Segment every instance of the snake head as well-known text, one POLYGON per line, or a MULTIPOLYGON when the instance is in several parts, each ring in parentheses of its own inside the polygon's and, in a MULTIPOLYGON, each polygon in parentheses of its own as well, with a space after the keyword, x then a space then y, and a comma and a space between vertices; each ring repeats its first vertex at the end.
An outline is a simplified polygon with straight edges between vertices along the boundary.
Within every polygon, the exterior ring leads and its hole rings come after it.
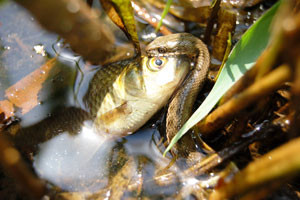
POLYGON ((159 37, 157 38, 153 41, 146 47, 146 51, 147 55, 151 57, 158 56, 169 56, 184 55, 193 56, 198 53, 197 41, 198 39, 191 34, 187 33, 176 33, 178 34, 173 34, 159 37))

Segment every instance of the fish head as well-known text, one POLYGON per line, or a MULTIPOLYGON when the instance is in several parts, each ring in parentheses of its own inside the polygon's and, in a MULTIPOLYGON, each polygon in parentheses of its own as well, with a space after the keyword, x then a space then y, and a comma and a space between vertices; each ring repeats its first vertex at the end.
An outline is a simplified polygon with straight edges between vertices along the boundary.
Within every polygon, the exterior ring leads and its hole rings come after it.
POLYGON ((142 71, 145 91, 147 98, 153 100, 158 101, 165 100, 162 103, 166 101, 173 93, 180 84, 181 84, 188 73, 190 68, 192 64, 192 60, 188 56, 184 55, 177 55, 175 56, 154 56, 144 57, 142 60, 142 71))

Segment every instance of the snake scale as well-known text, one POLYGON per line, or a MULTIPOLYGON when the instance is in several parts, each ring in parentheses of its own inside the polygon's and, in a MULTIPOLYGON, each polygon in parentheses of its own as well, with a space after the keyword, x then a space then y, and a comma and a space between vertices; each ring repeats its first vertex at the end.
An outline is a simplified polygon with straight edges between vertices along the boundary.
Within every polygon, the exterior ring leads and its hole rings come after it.
MULTIPOLYGON (((183 86, 179 89, 171 101, 168 108, 166 123, 166 129, 167 139, 169 143, 172 139, 191 115, 193 106, 198 94, 202 87, 206 79, 209 67, 210 62, 210 58, 208 50, 205 44, 199 39, 188 33, 180 33, 161 37, 156 39, 151 43, 147 46, 146 51, 148 55, 153 56, 171 56, 181 54, 185 54, 194 59, 194 67, 190 73, 185 81, 183 86)), ((187 134, 174 146, 173 151, 175 153, 179 153, 186 156, 192 149, 195 145, 191 145, 192 139, 190 135, 187 134)))

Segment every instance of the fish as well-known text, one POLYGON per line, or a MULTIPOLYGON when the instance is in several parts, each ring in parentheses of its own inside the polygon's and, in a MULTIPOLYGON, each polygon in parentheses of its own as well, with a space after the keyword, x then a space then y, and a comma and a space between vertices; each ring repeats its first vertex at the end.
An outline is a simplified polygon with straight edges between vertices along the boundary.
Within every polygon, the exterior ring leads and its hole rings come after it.
POLYGON ((84 98, 88 111, 94 119, 93 127, 98 133, 107 134, 115 136, 124 136, 133 133, 146 123, 156 112, 166 105, 168 101, 174 92, 180 85, 187 75, 191 66, 192 60, 188 55, 180 54, 181 55, 163 56, 156 56, 148 55, 134 58, 113 63, 103 67, 95 74, 90 83, 87 93, 84 98))
MULTIPOLYGON (((198 70, 195 64, 199 56, 195 57, 198 51, 194 46, 194 36, 181 33, 159 37, 150 43, 146 48, 146 54, 128 59, 115 62, 99 67, 89 83, 87 91, 83 98, 84 108, 70 107, 59 109, 49 117, 43 120, 38 124, 26 128, 22 128, 17 134, 14 134, 14 140, 19 141, 20 145, 33 146, 66 131, 72 135, 77 135, 88 120, 88 126, 92 126, 93 131, 104 137, 111 138, 122 137, 134 133, 141 127, 158 111, 170 102, 171 97, 174 97, 176 91, 180 91, 183 82, 190 83, 186 79, 193 68, 198 70), (36 134, 44 129, 43 133, 36 134), (171 41, 164 43, 161 41, 171 41), (155 47, 159 47, 158 51, 155 47)), ((182 117, 179 111, 175 109, 167 112, 174 113, 170 116, 182 117)), ((178 104, 186 105, 180 100, 178 104)), ((190 99, 188 98, 179 98, 182 99, 190 99)), ((183 92, 186 88, 182 88, 183 92)))

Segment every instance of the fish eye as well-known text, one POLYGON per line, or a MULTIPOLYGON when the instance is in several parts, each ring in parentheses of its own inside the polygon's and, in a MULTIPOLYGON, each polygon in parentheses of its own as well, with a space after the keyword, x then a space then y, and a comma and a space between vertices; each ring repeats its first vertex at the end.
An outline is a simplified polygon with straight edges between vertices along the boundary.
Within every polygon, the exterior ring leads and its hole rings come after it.
POLYGON ((159 66, 162 65, 163 61, 160 59, 156 59, 155 62, 155 64, 159 66))
POLYGON ((149 69, 149 70, 154 71, 158 71, 164 67, 164 66, 167 62, 167 58, 165 57, 153 57, 149 59, 147 65, 149 69))

